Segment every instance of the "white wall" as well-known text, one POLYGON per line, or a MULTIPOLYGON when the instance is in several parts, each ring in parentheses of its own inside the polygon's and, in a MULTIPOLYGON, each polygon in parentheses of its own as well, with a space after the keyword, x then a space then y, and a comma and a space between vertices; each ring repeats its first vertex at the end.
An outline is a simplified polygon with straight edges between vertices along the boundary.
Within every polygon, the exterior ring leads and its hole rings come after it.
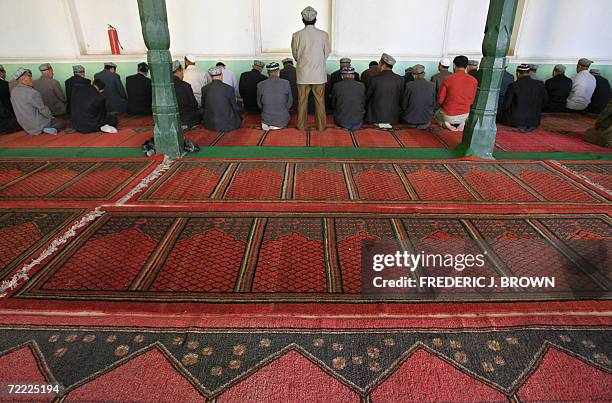
MULTIPOLYGON (((189 52, 203 58, 249 59, 260 56, 265 59, 289 54, 291 33, 302 27, 300 12, 308 3, 319 11, 318 27, 330 33, 334 58, 345 56, 368 59, 379 56, 383 51, 405 60, 435 60, 444 55, 466 54, 471 57, 479 57, 489 0, 325 0, 166 0, 171 38, 171 50, 177 58, 189 52)), ((0 50, 0 62, 9 63, 15 61, 105 60, 110 52, 105 24, 117 26, 124 52, 117 60, 141 59, 146 51, 142 38, 136 0, 0 0, 0 24, 3 34, 0 50)), ((580 57, 588 57, 601 64, 612 64, 612 0, 526 0, 517 38, 514 61, 537 60, 541 62, 572 61, 580 57)))

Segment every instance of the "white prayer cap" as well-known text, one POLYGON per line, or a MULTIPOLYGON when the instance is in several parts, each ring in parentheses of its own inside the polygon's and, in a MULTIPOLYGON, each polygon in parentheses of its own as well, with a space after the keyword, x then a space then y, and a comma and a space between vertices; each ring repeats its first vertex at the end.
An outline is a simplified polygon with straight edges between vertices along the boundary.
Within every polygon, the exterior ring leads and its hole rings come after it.
POLYGON ((215 76, 219 76, 222 74, 222 70, 221 67, 210 67, 208 71, 209 75, 215 77, 215 76))
POLYGON ((190 54, 189 54, 185 56, 185 59, 190 62, 193 63, 197 62, 196 61, 196 59, 194 55, 190 54))
POLYGON ((439 61, 439 64, 445 67, 450 67, 451 63, 451 60, 449 58, 445 57, 439 61))
POLYGON ((172 63, 172 71, 173 73, 179 70, 182 70, 182 66, 179 60, 174 60, 172 63))

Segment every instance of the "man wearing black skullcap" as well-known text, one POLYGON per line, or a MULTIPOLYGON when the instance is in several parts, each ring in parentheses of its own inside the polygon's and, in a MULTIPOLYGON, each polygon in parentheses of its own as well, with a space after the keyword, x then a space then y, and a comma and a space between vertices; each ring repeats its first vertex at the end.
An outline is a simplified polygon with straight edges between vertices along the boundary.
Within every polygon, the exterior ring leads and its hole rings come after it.
POLYGON ((149 69, 148 64, 143 62, 138 64, 137 73, 126 78, 126 89, 128 97, 128 113, 132 115, 150 115, 152 112, 152 86, 151 81, 148 77, 149 69))

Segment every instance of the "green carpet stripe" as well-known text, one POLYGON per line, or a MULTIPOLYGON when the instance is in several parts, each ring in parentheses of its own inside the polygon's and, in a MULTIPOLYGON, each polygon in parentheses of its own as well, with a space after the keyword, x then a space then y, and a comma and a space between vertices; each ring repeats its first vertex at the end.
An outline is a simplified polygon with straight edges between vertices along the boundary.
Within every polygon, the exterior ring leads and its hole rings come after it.
MULTIPOLYGON (((451 149, 437 148, 347 148, 325 147, 271 147, 230 146, 226 147, 202 147, 199 152, 187 155, 191 158, 268 158, 272 159, 293 158, 336 159, 449 159, 458 158, 462 156, 459 152, 451 149)), ((0 158, 124 158, 143 157, 144 154, 140 148, 0 148, 0 158)), ((495 151, 494 156, 498 159, 523 160, 612 160, 612 153, 572 152, 515 152, 495 151)))

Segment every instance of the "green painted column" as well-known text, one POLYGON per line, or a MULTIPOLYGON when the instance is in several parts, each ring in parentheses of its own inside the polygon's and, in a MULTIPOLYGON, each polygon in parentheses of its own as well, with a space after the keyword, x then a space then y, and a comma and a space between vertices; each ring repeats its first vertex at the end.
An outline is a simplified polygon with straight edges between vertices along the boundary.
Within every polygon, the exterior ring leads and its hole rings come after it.
POLYGON ((153 112, 155 124, 154 133, 156 152, 165 154, 173 158, 180 157, 183 151, 184 142, 171 70, 172 59, 169 50, 170 40, 165 0, 138 0, 138 4, 143 36, 148 50, 148 62, 151 74, 153 99, 153 112))
POLYGON ((467 156, 474 156, 486 159, 493 159, 493 152, 496 135, 496 118, 502 73, 507 62, 506 57, 510 44, 518 0, 490 0, 488 14, 485 29, 485 34, 482 47, 483 55, 479 70, 480 78, 477 94, 464 130, 462 142, 458 149, 467 156))

